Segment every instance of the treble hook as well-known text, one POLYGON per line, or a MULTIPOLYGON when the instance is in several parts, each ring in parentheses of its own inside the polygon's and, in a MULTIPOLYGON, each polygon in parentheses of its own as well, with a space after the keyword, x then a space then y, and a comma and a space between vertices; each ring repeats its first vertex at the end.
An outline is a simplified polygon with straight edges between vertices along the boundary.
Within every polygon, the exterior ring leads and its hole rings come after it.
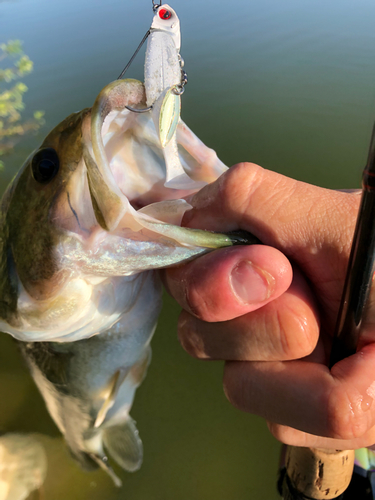
POLYGON ((153 5, 153 9, 154 13, 156 12, 158 8, 162 5, 162 4, 161 0, 159 4, 157 4, 153 1, 155 0, 152 0, 153 5))

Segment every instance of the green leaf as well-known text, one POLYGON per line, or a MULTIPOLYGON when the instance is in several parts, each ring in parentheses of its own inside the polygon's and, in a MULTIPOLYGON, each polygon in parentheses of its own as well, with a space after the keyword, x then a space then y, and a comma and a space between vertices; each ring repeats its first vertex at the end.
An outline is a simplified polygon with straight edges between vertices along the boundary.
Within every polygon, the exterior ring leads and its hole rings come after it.
POLYGON ((43 111, 37 110, 39 111, 34 111, 34 114, 33 115, 36 120, 39 121, 43 120, 44 121, 43 119, 45 114, 45 112, 43 111))
MULTIPOLYGON (((26 85, 21 81, 8 85, 11 82, 22 78, 33 70, 33 63, 28 56, 24 54, 21 40, 9 40, 8 42, 0 44, 0 62, 9 57, 13 59, 11 66, 0 68, 0 155, 10 154, 14 147, 22 135, 38 130, 45 122, 44 117, 44 112, 40 110, 34 111, 33 118, 26 120, 22 119, 21 113, 25 106, 23 100, 23 96, 28 89, 26 85)), ((1 161, 0 170, 5 166, 1 161)))
POLYGON ((21 76, 25 76, 25 75, 30 73, 33 69, 33 63, 29 58, 28 56, 24 55, 19 60, 16 64, 15 64, 18 69, 21 76))
POLYGON ((11 68, 7 68, 0 70, 0 81, 10 82, 12 80, 16 78, 17 78, 17 74, 15 70, 11 68))
POLYGON ((17 55, 22 54, 23 50, 22 49, 22 43, 21 41, 16 39, 17 40, 10 40, 6 43, 4 43, 0 45, 0 49, 5 53, 10 56, 14 56, 17 55))
POLYGON ((20 82, 19 82, 13 87, 14 91, 18 92, 22 94, 26 92, 28 89, 28 88, 24 83, 20 82))

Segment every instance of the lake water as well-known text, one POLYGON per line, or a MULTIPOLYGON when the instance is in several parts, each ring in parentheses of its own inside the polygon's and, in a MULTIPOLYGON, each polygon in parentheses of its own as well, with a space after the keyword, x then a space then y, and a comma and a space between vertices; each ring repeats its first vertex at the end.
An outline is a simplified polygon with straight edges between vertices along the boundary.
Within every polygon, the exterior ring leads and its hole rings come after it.
MULTIPOLYGON (((330 188, 359 187, 375 113, 375 3, 371 0, 313 0, 239 0, 235 4, 219 1, 179 1, 171 5, 179 14, 182 30, 182 54, 189 80, 182 102, 182 118, 209 147, 213 147, 228 166, 246 160, 295 178, 330 188)), ((71 459, 11 339, 0 334, 0 431, 34 433, 47 449, 48 473, 44 488, 45 499, 216 500, 277 499, 275 487, 279 445, 269 434, 264 421, 233 409, 224 397, 221 384, 222 364, 199 362, 188 357, 179 346, 176 337, 177 308, 168 297, 153 343, 153 360, 146 379, 138 392, 132 413, 137 422, 146 451, 142 470, 134 474, 119 473, 125 484, 121 490, 116 489, 104 472, 84 473, 71 459)), ((25 118, 38 109, 45 110, 46 124, 36 135, 25 137, 12 155, 6 158, 6 169, 1 175, 1 190, 5 188, 28 154, 38 145, 49 130, 70 113, 91 105, 101 88, 118 76, 148 28, 152 17, 151 0, 73 0, 14 0, 0 2, 0 43, 13 39, 23 39, 25 51, 34 63, 34 72, 24 80, 30 90, 25 96, 25 118)), ((141 51, 126 76, 142 79, 144 51, 141 51)))

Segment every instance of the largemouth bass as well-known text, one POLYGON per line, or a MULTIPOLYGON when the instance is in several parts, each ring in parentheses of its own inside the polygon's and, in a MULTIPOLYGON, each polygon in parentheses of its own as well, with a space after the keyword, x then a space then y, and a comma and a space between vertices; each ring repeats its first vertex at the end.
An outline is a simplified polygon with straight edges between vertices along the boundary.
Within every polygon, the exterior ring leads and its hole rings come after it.
MULTIPOLYGON (((128 470, 139 468, 142 454, 137 431, 128 414, 135 390, 145 374, 150 354, 149 345, 161 307, 161 284, 156 269, 175 264, 197 256, 211 249, 243 242, 242 238, 180 227, 181 216, 189 206, 180 196, 193 192, 166 188, 166 171, 162 148, 151 116, 133 113, 124 106, 145 106, 144 85, 137 80, 120 80, 102 89, 92 108, 70 115, 48 135, 39 149, 30 156, 5 193, 1 203, 0 254, 0 329, 26 343, 22 348, 26 354, 33 353, 29 361, 34 377, 51 413, 76 456, 85 453, 105 464, 101 443, 110 441, 108 429, 121 423, 123 440, 127 442, 133 454, 128 464, 114 451, 115 459, 128 470), (61 367, 56 392, 49 385, 56 383, 46 369, 49 365, 61 367), (62 351, 70 361, 65 367, 58 363, 62 351), (84 365, 83 358, 89 358, 91 363, 84 365), (45 341, 55 343, 46 349, 45 341)), ((176 130, 181 159, 191 180, 208 183, 226 169, 213 151, 207 148, 181 120, 176 130)))
MULTIPOLYGON (((109 472, 116 484, 121 483, 109 467, 104 446, 122 468, 132 471, 138 469, 142 460, 142 445, 136 427, 129 414, 135 391, 145 375, 150 358, 150 343, 161 307, 161 283, 156 270, 194 258, 212 249, 250 241, 242 238, 180 227, 182 216, 190 205, 182 198, 216 179, 227 168, 175 114, 173 89, 176 84, 174 78, 164 80, 152 90, 148 76, 146 87, 136 79, 118 80, 105 87, 98 96, 92 108, 70 115, 50 132, 38 150, 31 154, 7 190, 1 202, 0 221, 0 329, 19 340, 35 381, 45 400, 49 411, 64 436, 73 455, 85 466, 99 465, 109 472), (150 113, 138 113, 130 110, 146 108, 147 100, 155 105, 150 113), (161 130, 166 125, 170 132, 167 145, 161 138, 161 130)), ((175 31, 158 27, 154 37, 168 47, 173 65, 179 60, 175 31)), ((155 15, 159 24, 161 10, 169 6, 160 6, 155 15)))

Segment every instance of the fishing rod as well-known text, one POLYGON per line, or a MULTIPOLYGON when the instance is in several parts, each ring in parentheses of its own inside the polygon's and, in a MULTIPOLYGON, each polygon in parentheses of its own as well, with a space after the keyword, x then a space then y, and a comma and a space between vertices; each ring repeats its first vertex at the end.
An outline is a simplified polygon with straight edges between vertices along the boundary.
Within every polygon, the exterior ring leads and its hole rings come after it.
POLYGON ((345 284, 339 311, 330 362, 330 368, 339 361, 355 353, 357 348, 364 311, 369 297, 374 269, 375 251, 375 134, 375 125, 374 123, 369 151, 367 164, 363 172, 362 187, 362 195, 348 266, 345 284))
MULTIPOLYGON (((355 353, 357 348, 364 314, 369 298, 374 270, 375 248, 375 123, 372 132, 367 163, 362 175, 362 195, 353 238, 346 276, 335 331, 330 361, 330 368, 339 361, 355 353)), ((328 499, 345 500, 351 498, 358 500, 374 498, 375 486, 374 474, 366 473, 370 483, 374 483, 374 487, 365 489, 365 497, 350 496, 345 493, 352 478, 354 463, 354 450, 327 450, 287 446, 285 466, 282 480, 281 491, 284 500, 309 500, 328 499)))

